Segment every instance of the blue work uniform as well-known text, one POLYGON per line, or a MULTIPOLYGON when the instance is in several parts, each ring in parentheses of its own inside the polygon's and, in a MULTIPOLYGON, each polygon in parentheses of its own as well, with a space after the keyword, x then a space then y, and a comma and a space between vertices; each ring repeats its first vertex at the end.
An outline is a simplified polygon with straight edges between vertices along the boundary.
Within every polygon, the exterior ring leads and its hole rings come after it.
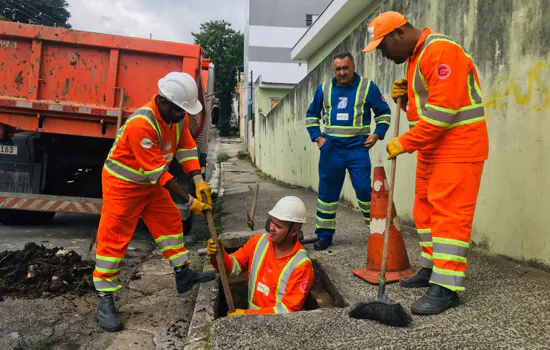
POLYGON ((312 141, 316 141, 321 136, 327 138, 320 150, 318 198, 316 221, 316 233, 319 239, 323 239, 331 242, 335 232, 337 207, 347 168, 356 194, 359 206, 366 224, 370 225, 371 180, 370 181, 371 165, 368 149, 363 145, 371 131, 370 126, 372 109, 376 126, 374 133, 383 139, 389 127, 390 121, 390 109, 376 84, 370 80, 354 73, 354 81, 349 87, 338 87, 335 78, 322 84, 317 88, 313 99, 308 109, 306 117, 306 126, 312 141), (320 130, 321 118, 323 119, 324 133, 320 130))

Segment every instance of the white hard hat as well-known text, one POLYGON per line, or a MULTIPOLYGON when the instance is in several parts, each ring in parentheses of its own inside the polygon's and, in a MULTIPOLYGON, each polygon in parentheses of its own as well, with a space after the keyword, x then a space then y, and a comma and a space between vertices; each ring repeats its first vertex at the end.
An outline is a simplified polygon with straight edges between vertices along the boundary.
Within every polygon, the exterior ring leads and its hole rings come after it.
POLYGON ((287 221, 297 223, 306 223, 306 208, 302 200, 297 197, 293 196, 286 196, 279 200, 274 207, 268 214, 273 217, 283 221, 287 221))
POLYGON ((197 114, 202 111, 202 106, 198 99, 198 93, 197 84, 191 75, 183 72, 170 72, 163 78, 158 81, 158 84, 160 95, 170 101, 190 114, 197 114))

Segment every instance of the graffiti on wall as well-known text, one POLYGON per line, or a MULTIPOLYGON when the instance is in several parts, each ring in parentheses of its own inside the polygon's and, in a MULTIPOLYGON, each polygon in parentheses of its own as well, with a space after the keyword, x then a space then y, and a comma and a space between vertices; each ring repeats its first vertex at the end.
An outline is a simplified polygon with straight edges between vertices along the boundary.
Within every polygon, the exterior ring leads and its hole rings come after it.
POLYGON ((550 109, 550 84, 547 79, 550 75, 550 70, 546 61, 540 61, 528 71, 527 75, 523 78, 519 78, 512 76, 507 77, 504 81, 496 84, 498 88, 490 92, 484 102, 486 118, 489 119, 492 111, 503 110, 507 108, 509 101, 509 97, 513 95, 513 102, 519 106, 526 107, 529 111, 538 112, 544 111, 550 109), (521 88, 526 84, 519 84, 520 79, 527 80, 527 90, 521 88), (534 98, 542 95, 542 99, 534 98))

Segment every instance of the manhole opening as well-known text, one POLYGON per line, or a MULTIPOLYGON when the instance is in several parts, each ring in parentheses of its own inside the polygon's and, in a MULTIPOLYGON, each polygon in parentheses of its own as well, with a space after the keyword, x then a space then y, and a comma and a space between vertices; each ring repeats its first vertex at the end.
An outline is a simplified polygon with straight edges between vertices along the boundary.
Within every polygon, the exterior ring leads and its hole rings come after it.
MULTIPOLYGON (((314 284, 306 300, 304 307, 304 311, 309 311, 324 308, 342 308, 347 306, 343 298, 332 283, 323 269, 315 260, 312 259, 314 271, 314 284)), ((247 274, 244 273, 238 276, 229 276, 229 282, 235 308, 248 309, 248 291, 247 274)), ((227 302, 223 291, 223 287, 220 279, 219 284, 219 289, 216 318, 225 317, 228 311, 227 302)))

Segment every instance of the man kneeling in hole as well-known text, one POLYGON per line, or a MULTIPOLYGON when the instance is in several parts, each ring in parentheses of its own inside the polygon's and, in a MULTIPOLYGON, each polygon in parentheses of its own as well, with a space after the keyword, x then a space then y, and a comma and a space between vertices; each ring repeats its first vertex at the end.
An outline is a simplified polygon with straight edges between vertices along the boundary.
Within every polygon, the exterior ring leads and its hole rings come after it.
MULTIPOLYGON (((269 227, 269 232, 256 235, 249 239, 245 245, 234 253, 229 254, 224 251, 224 265, 229 275, 237 275, 246 270, 248 274, 248 310, 238 309, 227 315, 232 316, 247 314, 282 314, 302 310, 313 283, 314 275, 312 264, 303 246, 299 243, 298 236, 301 231, 302 224, 306 222, 306 209, 304 204, 298 197, 288 196, 281 199, 269 213, 271 220, 269 227)), ((217 250, 214 240, 210 239, 207 246, 207 253, 214 268, 218 269, 215 257, 217 250)), ((223 242, 220 238, 220 244, 223 249, 223 242)))

